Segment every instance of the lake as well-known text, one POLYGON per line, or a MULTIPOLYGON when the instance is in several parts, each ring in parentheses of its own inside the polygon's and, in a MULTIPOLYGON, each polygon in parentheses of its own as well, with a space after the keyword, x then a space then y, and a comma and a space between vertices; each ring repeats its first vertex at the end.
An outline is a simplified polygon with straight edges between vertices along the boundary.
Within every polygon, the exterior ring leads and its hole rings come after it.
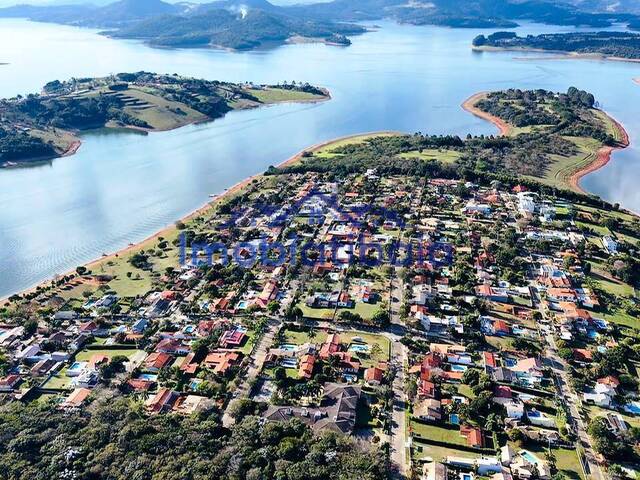
MULTIPOLYGON (((333 100, 319 104, 284 104, 251 111, 233 112, 216 122, 147 135, 124 132, 94 132, 83 134, 83 145, 76 155, 36 167, 0 171, 0 297, 20 291, 50 277, 141 240, 204 204, 212 193, 218 193, 246 177, 278 163, 311 144, 353 133, 387 130, 441 134, 495 133, 495 128, 460 109, 461 102, 477 91, 514 87, 565 90, 572 85, 593 92, 604 108, 625 125, 631 136, 632 147, 616 154, 608 166, 582 180, 585 189, 640 212, 640 164, 635 142, 640 131, 640 86, 631 81, 640 75, 639 64, 585 60, 554 60, 541 58, 541 54, 473 53, 469 46, 474 36, 485 31, 395 25, 391 22, 378 22, 381 28, 353 39, 353 46, 345 48, 317 44, 290 45, 268 50, 237 53, 204 49, 184 50, 152 49, 138 42, 107 39, 92 30, 15 20, 0 20, 0 64, 0 98, 38 91, 48 80, 142 70, 240 82, 305 81, 330 88, 333 100)), ((573 30, 567 28, 528 24, 518 29, 518 34, 573 30)))

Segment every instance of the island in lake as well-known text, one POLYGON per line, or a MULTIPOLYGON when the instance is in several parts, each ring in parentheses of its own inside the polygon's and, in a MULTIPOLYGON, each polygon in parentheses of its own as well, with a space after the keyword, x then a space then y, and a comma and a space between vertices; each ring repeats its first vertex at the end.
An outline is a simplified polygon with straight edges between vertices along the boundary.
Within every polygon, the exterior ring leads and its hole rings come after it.
POLYGON ((480 50, 484 49, 525 50, 534 51, 557 52, 583 56, 598 56, 610 59, 626 60, 633 61, 640 60, 640 34, 625 32, 578 32, 555 34, 528 35, 524 37, 517 36, 514 32, 500 31, 487 36, 479 35, 473 41, 473 47, 480 50))
POLYGON ((145 132, 169 130, 190 124, 214 120, 233 110, 253 108, 263 105, 290 101, 301 102, 316 102, 330 98, 328 91, 308 84, 298 83, 271 85, 239 84, 144 72, 117 74, 109 77, 73 79, 68 81, 53 81, 45 85, 41 94, 33 94, 0 101, 0 167, 9 167, 46 160, 75 153, 80 144, 78 133, 83 130, 99 128, 132 128, 145 132))

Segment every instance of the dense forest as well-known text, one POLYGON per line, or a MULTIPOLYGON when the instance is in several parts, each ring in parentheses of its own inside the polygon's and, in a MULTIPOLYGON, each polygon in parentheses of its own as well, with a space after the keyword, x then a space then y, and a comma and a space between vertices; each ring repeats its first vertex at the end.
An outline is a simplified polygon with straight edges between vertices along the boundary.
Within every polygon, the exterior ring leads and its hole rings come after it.
POLYGON ((529 35, 521 38, 512 32, 497 32, 488 36, 480 35, 473 40, 473 46, 478 47, 487 47, 534 49, 585 54, 596 54, 611 57, 634 59, 640 59, 640 34, 624 32, 590 32, 555 34, 529 35))
POLYGON ((316 434, 298 420, 287 423, 265 423, 257 417, 246 417, 230 430, 223 428, 214 413, 204 413, 189 417, 174 415, 149 416, 143 413, 142 405, 125 398, 97 402, 81 413, 67 414, 46 403, 11 404, 0 409, 0 480, 24 479, 39 480, 62 478, 82 480, 202 479, 293 480, 353 479, 376 480, 386 477, 385 455, 358 444, 350 438, 332 433, 316 434))
POLYGON ((586 137, 595 139, 603 144, 614 145, 616 140, 605 131, 605 127, 593 108, 596 99, 589 93, 572 87, 565 94, 557 94, 545 90, 525 91, 513 89, 489 94, 487 98, 477 103, 476 107, 519 127, 531 127, 516 135, 500 137, 484 136, 461 138, 454 136, 430 136, 421 134, 375 138, 361 145, 349 145, 335 150, 332 158, 316 157, 309 155, 298 164, 281 169, 271 169, 270 172, 316 171, 345 173, 364 172, 371 168, 377 168, 381 174, 421 174, 429 176, 462 176, 466 178, 471 174, 524 175, 541 178, 552 162, 552 154, 567 157, 577 153, 577 148, 571 137, 586 137), (452 150, 460 153, 460 158, 453 164, 441 164, 416 158, 397 158, 401 153, 420 152, 427 149, 452 150))

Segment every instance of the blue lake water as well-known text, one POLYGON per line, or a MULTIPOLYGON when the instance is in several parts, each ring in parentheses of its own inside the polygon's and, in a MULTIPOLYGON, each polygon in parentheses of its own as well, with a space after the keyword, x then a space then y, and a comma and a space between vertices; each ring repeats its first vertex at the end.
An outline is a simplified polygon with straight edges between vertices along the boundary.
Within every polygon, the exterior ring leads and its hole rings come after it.
MULTIPOLYGON (((290 45, 269 50, 237 53, 207 49, 189 50, 152 49, 138 42, 107 39, 92 30, 14 20, 0 20, 0 62, 10 63, 0 67, 0 97, 36 92, 49 80, 143 70, 172 73, 232 81, 278 82, 285 80, 307 81, 331 89, 333 100, 319 104, 288 104, 230 114, 215 122, 146 136, 119 132, 96 132, 83 135, 84 144, 76 155, 33 168, 0 171, 0 297, 31 286, 47 278, 142 239, 205 203, 210 193, 218 193, 246 177, 278 163, 307 146, 342 135, 379 130, 419 131, 438 134, 495 133, 494 127, 462 111, 460 103, 475 92, 513 87, 565 90, 572 85, 592 91, 605 109, 625 125, 635 145, 615 155, 609 165, 584 179, 583 187, 608 199, 640 212, 640 191, 637 186, 640 169, 635 141, 640 131, 640 86, 631 81, 640 75, 639 64, 583 60, 549 60, 539 54, 475 53, 470 50, 471 39, 482 31, 404 26, 382 21, 380 29, 355 38, 349 49, 322 45, 290 45)), ((519 33, 539 33, 572 29, 529 24, 519 29, 519 33)))

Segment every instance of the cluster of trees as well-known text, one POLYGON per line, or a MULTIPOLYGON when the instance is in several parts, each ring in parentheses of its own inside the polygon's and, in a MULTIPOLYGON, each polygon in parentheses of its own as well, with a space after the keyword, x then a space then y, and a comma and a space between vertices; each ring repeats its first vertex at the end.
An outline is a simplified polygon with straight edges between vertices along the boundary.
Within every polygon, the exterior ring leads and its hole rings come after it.
MULTIPOLYGON (((522 38, 511 32, 497 32, 489 36, 480 35, 474 39, 473 45, 478 47, 485 46, 504 48, 514 48, 537 49, 553 51, 574 52, 586 54, 595 54, 633 59, 640 58, 640 34, 625 32, 602 32, 583 32, 555 34, 528 35, 522 38)), ((636 19, 636 25, 640 23, 636 19)))
POLYGON ((603 143, 615 143, 614 139, 606 132, 600 119, 591 109, 595 101, 592 94, 571 87, 566 94, 557 94, 543 90, 525 91, 513 89, 490 94, 486 100, 479 102, 478 107, 510 123, 522 126, 538 126, 535 130, 508 137, 469 136, 464 140, 457 136, 429 136, 418 133, 411 135, 372 138, 363 143, 347 145, 334 150, 335 156, 330 158, 316 157, 311 153, 306 154, 302 162, 280 169, 269 167, 267 174, 316 172, 329 174, 338 178, 376 168, 378 175, 413 175, 427 177, 503 180, 518 175, 543 177, 553 161, 554 156, 570 156, 579 154, 578 146, 570 139, 575 136, 592 137, 603 143), (453 164, 444 164, 413 157, 398 159, 399 154, 410 152, 422 152, 425 148, 459 152, 460 158, 453 164))
POLYGON ((47 158, 51 157, 55 154, 55 150, 53 146, 43 141, 42 139, 14 129, 9 130, 0 128, 0 164, 9 161, 21 161, 27 159, 47 158))
POLYGON ((364 449, 346 437, 335 434, 315 434, 301 422, 263 424, 257 417, 246 417, 230 430, 224 429, 215 414, 210 412, 188 417, 173 415, 145 416, 141 404, 122 398, 110 401, 98 402, 82 413, 68 415, 47 404, 32 403, 27 406, 17 402, 0 409, 0 470, 2 478, 10 480, 63 478, 123 480, 153 478, 174 478, 198 480, 211 478, 300 480, 307 479, 356 478, 371 480, 386 477, 386 458, 374 450, 364 449))

